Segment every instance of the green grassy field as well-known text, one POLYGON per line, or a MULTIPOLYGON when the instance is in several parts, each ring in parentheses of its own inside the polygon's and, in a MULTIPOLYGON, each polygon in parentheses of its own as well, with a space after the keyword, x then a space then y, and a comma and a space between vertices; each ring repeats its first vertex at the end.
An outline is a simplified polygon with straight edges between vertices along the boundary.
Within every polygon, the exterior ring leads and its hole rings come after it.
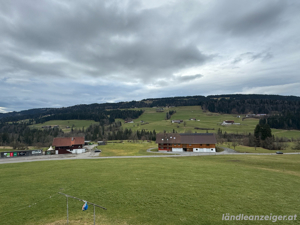
POLYGON ((236 151, 242 153, 277 153, 275 152, 280 151, 284 153, 300 152, 300 150, 296 150, 292 149, 293 143, 287 143, 288 145, 287 149, 283 150, 271 150, 265 149, 261 147, 256 147, 258 148, 252 147, 247 146, 239 145, 234 148, 232 145, 232 143, 226 143, 224 144, 218 144, 218 146, 223 147, 228 147, 235 150, 236 151))
MULTIPOLYGON (((206 130, 194 129, 197 128, 213 129, 208 131, 216 133, 219 128, 221 128, 223 132, 232 133, 253 133, 256 125, 258 124, 259 120, 253 118, 242 120, 243 115, 239 118, 234 114, 221 114, 217 113, 203 112, 200 106, 184 106, 182 107, 177 107, 165 108, 165 112, 156 112, 156 108, 139 108, 134 110, 143 109, 145 112, 137 119, 135 119, 133 124, 125 124, 123 119, 116 119, 123 123, 123 128, 130 128, 133 130, 139 130, 144 129, 150 131, 155 130, 162 133, 165 130, 172 133, 173 129, 177 132, 206 132, 206 130), (225 120, 233 120, 241 125, 222 126, 219 124, 225 120), (175 110, 176 112, 169 120, 165 120, 166 113, 170 110, 175 110), (178 119, 184 120, 185 123, 177 124, 172 124, 171 120, 178 119), (190 121, 189 118, 196 118, 196 121, 190 121), (146 123, 141 123, 140 121, 144 121, 146 123)), ((66 128, 67 126, 72 127, 79 129, 85 128, 97 122, 90 120, 54 120, 52 121, 48 121, 42 124, 36 124, 29 126, 41 129, 42 126, 49 125, 59 125, 64 132, 70 132, 71 128, 66 128)), ((272 134, 279 137, 296 138, 300 138, 300 131, 296 130, 292 130, 272 129, 272 134)))
MULTIPOLYGON (((228 213, 235 215, 241 214, 250 215, 292 215, 299 213, 300 155, 235 156, 216 156, 165 158, 73 160, 7 164, 0 165, 0 212, 1 224, 5 225, 32 224, 66 224, 66 198, 55 193, 62 192, 107 207, 107 211, 96 208, 96 224, 154 224, 213 224, 275 224, 270 221, 222 221, 222 215, 228 213)), ((93 224, 93 208, 90 204, 88 211, 81 211, 82 202, 69 198, 69 218, 72 224, 93 224)), ((278 221, 279 224, 299 224, 299 217, 297 221, 278 221)))
POLYGON ((129 156, 148 155, 153 155, 153 153, 149 153, 145 150, 152 148, 157 148, 157 144, 154 142, 145 142, 139 141, 134 143, 134 142, 123 141, 122 143, 118 143, 121 141, 116 141, 112 142, 108 142, 107 145, 101 145, 96 147, 102 151, 100 155, 101 156, 129 156))
POLYGON ((51 126, 58 125, 60 129, 61 129, 65 132, 70 132, 73 125, 74 127, 74 129, 81 129, 84 127, 85 129, 91 125, 96 123, 98 123, 92 120, 52 120, 44 123, 31 125, 28 127, 42 129, 42 126, 51 126), (71 128, 68 128, 66 127, 70 127, 71 128))
MULTIPOLYGON (((162 132, 165 130, 172 133, 173 129, 177 132, 193 132, 203 133, 207 131, 205 130, 194 129, 195 127, 213 129, 208 131, 211 132, 216 133, 219 128, 221 128, 223 132, 232 133, 253 133, 256 125, 258 124, 259 120, 253 118, 242 120, 243 115, 239 118, 234 114, 221 114, 217 113, 203 112, 200 106, 186 106, 182 107, 178 107, 166 108, 164 112, 156 112, 156 108, 141 108, 146 111, 137 119, 135 119, 133 124, 125 124, 123 119, 123 128, 130 128, 133 130, 139 130, 144 129, 150 131, 154 130, 154 129, 158 132, 162 132), (220 124, 225 120, 233 120, 237 123, 239 123, 242 125, 221 126, 220 124), (166 113, 170 110, 175 110, 176 112, 171 118, 170 120, 165 120, 166 113), (186 123, 177 124, 171 123, 171 120, 175 120, 180 119, 186 123), (190 121, 189 118, 196 118, 196 121, 190 121), (140 121, 144 121, 146 123, 141 123, 140 121)), ((300 131, 296 130, 290 130, 272 129, 272 133, 276 136, 280 137, 295 138, 300 138, 300 131)))
MULTIPOLYGON (((22 150, 14 149, 12 148, 14 147, 6 146, 0 146, 0 152, 13 151, 20 151, 22 150)), ((43 148, 32 146, 28 146, 28 150, 43 149, 44 151, 48 149, 50 147, 41 147, 43 148)))

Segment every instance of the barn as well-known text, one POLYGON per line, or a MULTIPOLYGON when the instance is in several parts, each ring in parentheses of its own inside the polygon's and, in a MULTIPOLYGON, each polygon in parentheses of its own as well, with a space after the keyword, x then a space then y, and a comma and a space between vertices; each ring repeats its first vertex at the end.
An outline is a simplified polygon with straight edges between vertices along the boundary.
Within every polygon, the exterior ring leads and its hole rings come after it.
POLYGON ((156 137, 156 142, 158 145, 158 151, 181 152, 216 152, 216 142, 217 144, 216 138, 214 133, 179 133, 181 134, 175 133, 158 133, 156 137))
POLYGON ((83 137, 57 137, 59 138, 54 138, 53 141, 52 146, 55 146, 55 149, 58 154, 69 154, 73 153, 73 150, 76 149, 82 149, 85 142, 85 138, 83 137))

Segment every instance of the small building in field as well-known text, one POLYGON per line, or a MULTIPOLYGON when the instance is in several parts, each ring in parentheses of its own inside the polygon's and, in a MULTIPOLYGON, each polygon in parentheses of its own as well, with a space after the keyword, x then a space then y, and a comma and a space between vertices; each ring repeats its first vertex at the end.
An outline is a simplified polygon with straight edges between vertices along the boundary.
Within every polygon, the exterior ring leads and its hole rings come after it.
POLYGON ((134 123, 134 121, 132 120, 126 120, 123 122, 128 123, 134 123))
POLYGON ((85 140, 84 143, 84 145, 89 145, 91 141, 89 140, 85 140))
POLYGON ((98 141, 98 143, 97 141, 98 145, 105 145, 106 144, 105 141, 98 141))
POLYGON ((55 146, 55 150, 56 154, 70 154, 74 152, 73 150, 76 149, 83 149, 83 145, 85 144, 85 138, 83 137, 57 137, 59 138, 54 138, 53 141, 52 146, 55 146))
POLYGON ((43 129, 51 129, 53 127, 51 126, 42 126, 43 129))
POLYGON ((179 124, 183 122, 183 120, 172 120, 172 123, 178 123, 179 124))
POLYGON ((221 125, 230 125, 234 124, 234 121, 232 120, 226 120, 222 122, 221 125))
POLYGON ((216 138, 214 133, 180 133, 182 134, 174 133, 158 133, 156 136, 156 142, 158 145, 158 151, 181 152, 216 152, 216 142, 217 144, 216 138))

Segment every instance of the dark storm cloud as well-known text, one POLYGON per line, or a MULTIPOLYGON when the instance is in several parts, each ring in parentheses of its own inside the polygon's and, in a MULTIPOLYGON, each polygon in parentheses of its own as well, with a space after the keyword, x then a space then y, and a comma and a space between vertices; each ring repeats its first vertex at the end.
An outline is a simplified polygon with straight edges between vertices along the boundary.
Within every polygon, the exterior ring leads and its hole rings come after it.
MULTIPOLYGON (((81 66, 77 72, 95 76, 105 76, 124 73, 129 78, 137 78, 142 81, 150 79, 149 72, 152 78, 164 75, 170 75, 179 69, 202 64, 213 57, 200 52, 194 43, 183 43, 180 37, 174 31, 175 24, 170 27, 170 22, 162 12, 153 10, 136 11, 129 6, 124 9, 118 7, 116 2, 110 5, 102 3, 95 3, 77 2, 73 4, 69 2, 59 2, 42 1, 37 4, 33 2, 17 2, 10 3, 4 3, 6 7, 2 8, 2 14, 6 13, 6 22, 1 27, 1 31, 14 47, 18 54, 31 58, 38 57, 41 52, 52 52, 59 53, 66 62, 65 64, 37 63, 33 65, 29 62, 22 61, 19 56, 9 55, 5 61, 10 61, 13 67, 30 72, 34 75, 50 75, 69 76, 68 72, 64 72, 64 67, 70 67, 70 63, 75 63, 81 66)), ((180 16, 173 15, 178 20, 180 16)))
POLYGON ((283 1, 274 0, 272 4, 268 1, 264 1, 257 4, 257 2, 253 2, 252 6, 246 5, 244 1, 235 1, 233 5, 228 5, 232 7, 230 10, 228 7, 222 10, 227 10, 229 12, 235 8, 235 4, 238 8, 239 12, 236 14, 232 14, 228 13, 230 19, 226 18, 220 22, 221 26, 223 27, 224 31, 232 32, 233 34, 242 35, 253 35, 258 33, 261 35, 271 31, 282 23, 282 15, 285 10, 287 2, 283 1))
POLYGON ((234 92, 248 91, 263 84, 271 87, 280 83, 287 85, 300 82, 297 72, 300 68, 296 65, 299 60, 300 47, 298 38, 300 34, 298 27, 300 3, 294 0, 269 0, 257 2, 242 0, 212 1, 203 0, 171 1, 148 1, 144 0, 130 1, 64 1, 48 0, 34 1, 0 0, 0 97, 0 111, 18 108, 47 107, 73 104, 140 99, 149 97, 170 96, 178 95, 178 89, 184 88, 188 94, 214 94, 209 87, 214 86, 213 90, 219 92, 230 90, 234 92))

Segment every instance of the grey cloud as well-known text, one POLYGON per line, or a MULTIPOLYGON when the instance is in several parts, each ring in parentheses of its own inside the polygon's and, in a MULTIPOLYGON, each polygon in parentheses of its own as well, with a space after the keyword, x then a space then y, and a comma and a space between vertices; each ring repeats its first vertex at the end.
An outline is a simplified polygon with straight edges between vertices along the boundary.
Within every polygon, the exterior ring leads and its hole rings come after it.
POLYGON ((200 74, 196 74, 194 75, 183 75, 177 76, 171 75, 173 76, 167 76, 163 79, 158 79, 160 80, 154 83, 157 86, 164 87, 175 86, 182 85, 189 82, 203 77, 204 76, 200 74))
POLYGON ((286 78, 294 82, 299 82, 298 67, 300 47, 298 41, 300 33, 298 29, 300 2, 292 0, 269 0, 258 2, 242 0, 212 1, 181 0, 165 1, 149 5, 149 1, 124 1, 118 0, 106 1, 55 1, 45 0, 37 1, 0 0, 0 97, 0 107, 14 108, 25 108, 53 106, 105 101, 129 100, 142 98, 179 95, 178 88, 186 90, 181 95, 214 94, 210 88, 198 88, 200 83, 202 87, 215 85, 213 90, 235 92, 242 91, 243 85, 253 89, 258 82, 260 86, 270 86, 285 82, 286 78), (81 96, 76 90, 81 90, 88 95, 81 96), (220 77, 226 77, 225 81, 221 82, 220 77), (59 94, 52 90, 59 90, 59 94), (176 88, 171 87, 176 83, 176 88), (153 93, 153 88, 158 91, 153 93), (168 90, 163 89, 167 86, 168 90))
MULTIPOLYGON (((117 6, 118 1, 110 5, 106 5, 100 2, 96 3, 77 2, 73 4, 66 2, 62 4, 46 1, 42 1, 37 4, 30 1, 25 3, 14 2, 4 9, 13 15, 10 23, 4 23, 0 29, 13 44, 11 51, 15 51, 20 55, 34 58, 44 51, 60 53, 69 63, 31 63, 13 55, 8 56, 3 61, 10 61, 12 70, 17 69, 31 72, 31 75, 64 76, 69 76, 72 71, 91 76, 109 76, 119 74, 121 80, 121 74, 126 74, 127 78, 138 79, 143 82, 155 79, 166 74, 174 73, 181 69, 193 66, 200 66, 214 57, 198 50, 196 43, 182 41, 182 35, 177 33, 178 25, 171 19, 181 20, 179 15, 171 11, 167 17, 162 9, 149 9, 140 11, 130 5, 123 10, 117 6), (132 41, 125 42, 113 40, 113 37, 120 37, 124 39, 133 37, 132 41), (71 63, 79 65, 79 68, 73 68, 71 63)), ((3 9, 2 14, 6 15, 3 9)), ((133 4, 139 5, 134 1, 133 4)))
POLYGON ((181 82, 187 82, 200 78, 204 76, 200 74, 195 74, 197 75, 190 75, 184 76, 180 76, 177 80, 181 82))
POLYGON ((233 59, 232 64, 237 64, 244 60, 245 61, 248 63, 250 63, 256 60, 266 61, 272 58, 273 58, 273 54, 270 52, 264 52, 256 53, 256 54, 252 52, 245 52, 247 53, 243 53, 233 59))
POLYGON ((262 4, 258 4, 256 7, 252 6, 249 11, 248 6, 245 5, 242 9, 247 9, 241 13, 239 13, 235 18, 230 21, 226 21, 221 22, 222 26, 223 26, 224 30, 237 34, 247 35, 256 33, 260 32, 260 35, 264 34, 268 34, 273 28, 279 26, 281 22, 281 16, 284 11, 286 7, 286 3, 283 1, 272 1, 272 3, 268 1, 262 4))

